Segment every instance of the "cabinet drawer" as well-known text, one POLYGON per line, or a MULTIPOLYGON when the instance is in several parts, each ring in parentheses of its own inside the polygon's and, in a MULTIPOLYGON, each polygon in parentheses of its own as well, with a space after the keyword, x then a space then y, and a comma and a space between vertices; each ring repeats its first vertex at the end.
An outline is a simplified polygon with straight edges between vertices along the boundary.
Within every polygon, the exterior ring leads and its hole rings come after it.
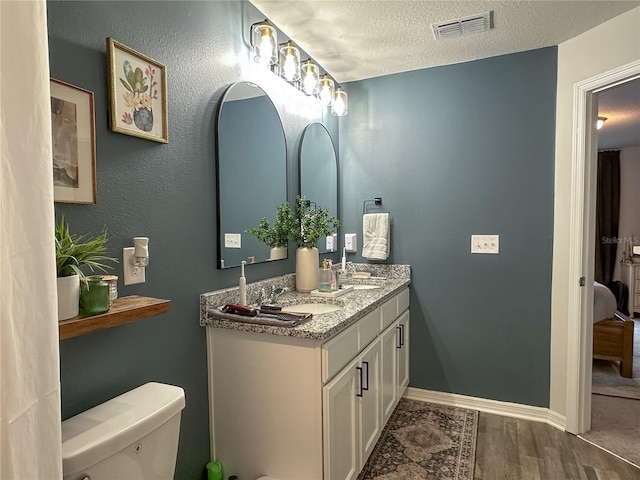
POLYGON ((398 295, 397 295, 380 306, 380 319, 381 323, 380 328, 381 331, 385 329, 398 317, 398 295))
POLYGON ((351 360, 356 357, 359 351, 358 344, 358 322, 340 334, 323 344, 321 353, 322 361, 322 384, 326 383, 351 360))
POLYGON ((635 280, 634 292, 640 292, 640 280, 635 280))
POLYGON ((409 308, 410 302, 410 297, 409 290, 407 287, 406 289, 399 293, 397 297, 398 303, 398 309, 397 311, 398 315, 402 313, 409 308))
POLYGON ((635 277, 636 279, 640 279, 640 267, 636 267, 638 266, 634 267, 635 277))
POLYGON ((640 308, 640 294, 635 294, 634 307, 636 308, 640 308))
POLYGON ((358 352, 366 347, 380 332, 380 310, 377 308, 358 321, 357 326, 358 324, 359 341, 358 352))

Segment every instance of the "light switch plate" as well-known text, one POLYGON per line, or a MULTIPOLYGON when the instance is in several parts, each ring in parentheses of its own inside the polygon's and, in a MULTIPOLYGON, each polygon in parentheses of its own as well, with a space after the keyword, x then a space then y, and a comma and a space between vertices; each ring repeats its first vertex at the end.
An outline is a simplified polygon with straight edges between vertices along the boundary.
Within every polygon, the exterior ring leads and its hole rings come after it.
POLYGON ((471 253, 486 254, 499 254, 499 235, 471 235, 471 253))
POLYGON ((241 234, 237 233, 226 233, 225 232, 224 237, 225 248, 231 248, 240 249, 241 247, 241 234))
POLYGON ((143 283, 145 282, 145 267, 138 267, 131 265, 130 260, 134 253, 135 247, 127 247, 123 249, 123 260, 122 264, 123 268, 123 279, 124 285, 129 285, 143 283))

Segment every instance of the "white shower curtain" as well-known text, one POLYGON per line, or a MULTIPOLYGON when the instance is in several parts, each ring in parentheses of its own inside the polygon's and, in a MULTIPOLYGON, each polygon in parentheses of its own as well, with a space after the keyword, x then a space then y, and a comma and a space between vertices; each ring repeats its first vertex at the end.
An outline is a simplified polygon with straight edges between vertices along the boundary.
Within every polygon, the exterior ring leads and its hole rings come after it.
POLYGON ((54 223, 47 26, 45 1, 0 1, 0 323, 0 479, 5 480, 29 480, 58 479, 62 477, 59 360, 54 245, 54 223))

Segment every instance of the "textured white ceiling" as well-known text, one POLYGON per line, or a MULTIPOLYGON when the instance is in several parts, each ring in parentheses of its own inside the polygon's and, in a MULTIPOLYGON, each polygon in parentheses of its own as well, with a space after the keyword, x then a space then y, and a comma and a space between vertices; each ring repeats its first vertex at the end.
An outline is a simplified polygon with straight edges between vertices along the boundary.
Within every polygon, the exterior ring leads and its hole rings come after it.
POLYGON ((639 5, 640 1, 506 1, 346 0, 250 0, 267 18, 311 56, 339 83, 429 67, 456 63, 556 45, 639 5), (430 24, 476 14, 492 10, 494 28, 488 32, 450 39, 435 40, 430 24))

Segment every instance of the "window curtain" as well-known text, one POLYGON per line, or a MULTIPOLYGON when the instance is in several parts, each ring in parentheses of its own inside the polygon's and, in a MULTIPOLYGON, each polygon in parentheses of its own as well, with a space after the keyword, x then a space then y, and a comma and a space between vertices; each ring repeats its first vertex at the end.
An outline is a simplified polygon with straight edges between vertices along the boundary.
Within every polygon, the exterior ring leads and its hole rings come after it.
POLYGON ((8 480, 62 479, 59 355, 54 234, 54 219, 48 48, 46 4, 44 0, 27 1, 0 1, 0 367, 0 479, 8 480))
POLYGON ((609 286, 613 279, 618 243, 618 236, 620 201, 620 150, 615 150, 598 152, 597 179, 596 223, 595 280, 604 285, 609 286))

